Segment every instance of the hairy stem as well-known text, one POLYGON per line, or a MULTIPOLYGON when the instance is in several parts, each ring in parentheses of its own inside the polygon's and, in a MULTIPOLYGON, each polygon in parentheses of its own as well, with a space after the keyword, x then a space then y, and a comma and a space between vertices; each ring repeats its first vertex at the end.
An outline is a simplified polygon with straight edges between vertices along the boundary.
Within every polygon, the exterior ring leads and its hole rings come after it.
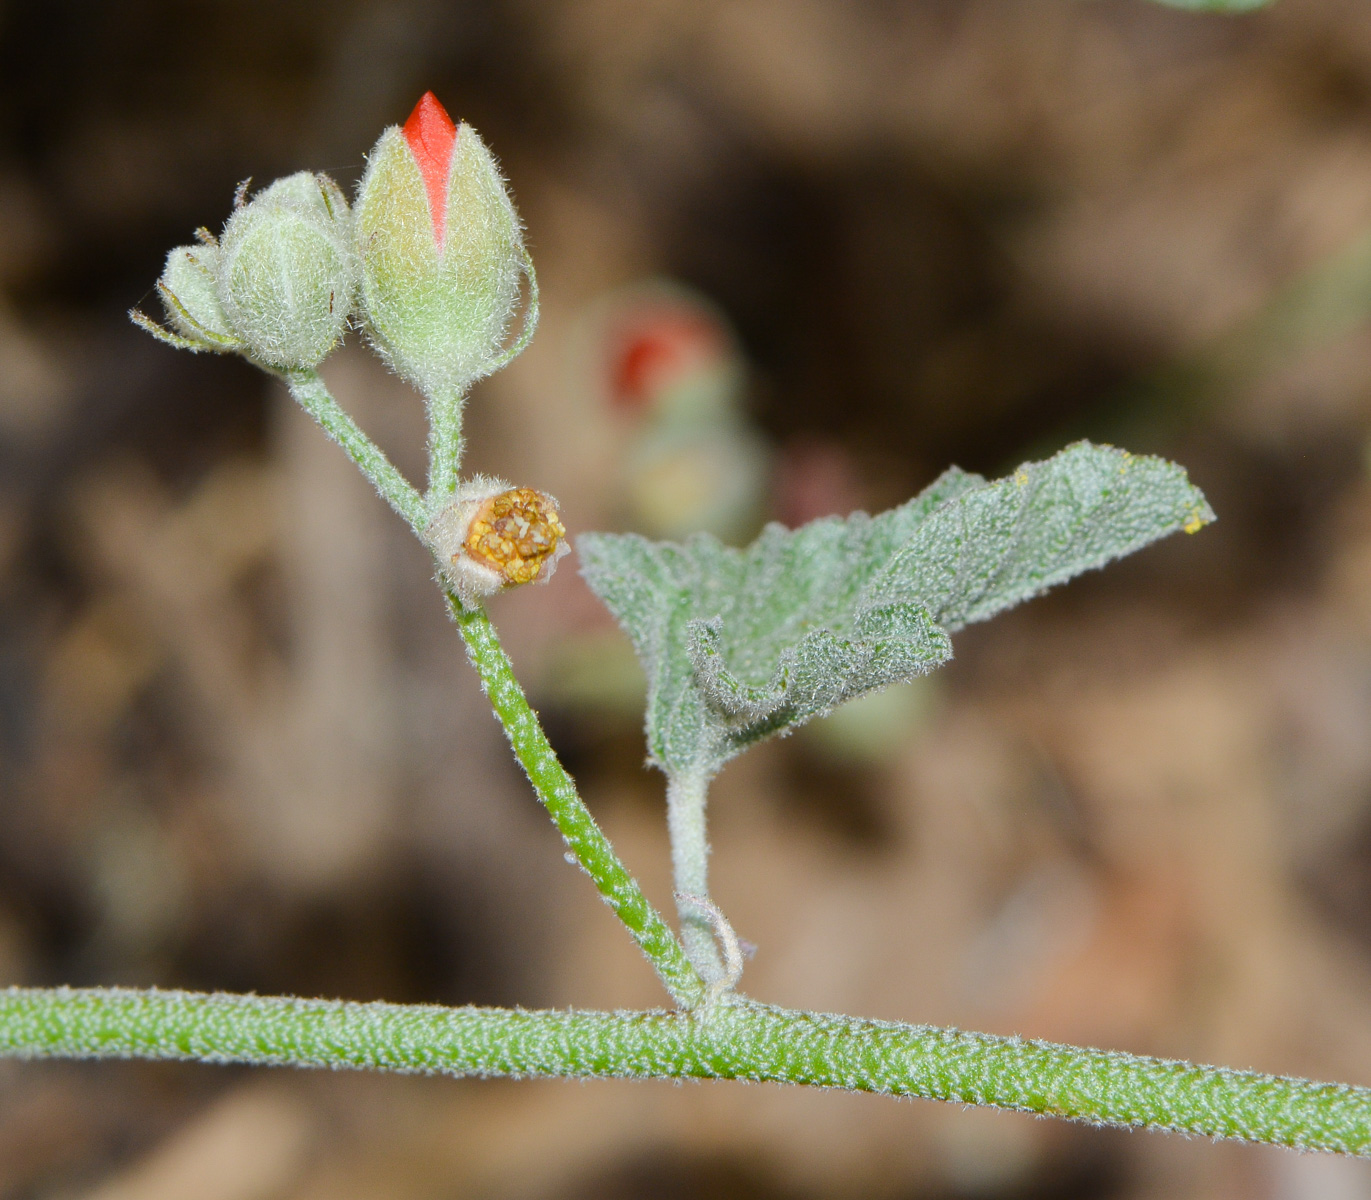
MULTIPOLYGON (((675 1002, 688 1008, 701 1002, 705 994, 704 984, 668 925, 652 907, 584 805, 574 783, 554 753, 513 672, 512 667, 484 610, 467 610, 451 592, 447 598, 465 642, 470 659, 523 768, 572 852, 652 963, 675 1002)), ((428 519, 428 504, 338 404, 316 371, 293 371, 284 376, 293 396, 343 449, 398 514, 420 535, 428 519)), ((443 488, 455 487, 457 458, 460 454, 460 396, 455 396, 447 410, 432 402, 432 420, 430 502, 443 488)))
POLYGON ((455 1075, 737 1079, 802 1084, 1008 1108, 1111 1125, 1140 1126, 1350 1154, 1371 1155, 1371 1090, 983 1034, 793 1011, 740 1000, 692 1013, 539 1011, 402 1005, 115 989, 9 989, 0 991, 0 1055, 32 1057, 129 1057, 383 1070, 455 1075))
POLYGON ((668 925, 647 900, 582 801, 575 784, 554 753, 513 672, 512 666, 484 609, 466 609, 455 595, 448 593, 448 601, 485 692, 535 790, 574 855, 656 969, 672 998, 685 1008, 699 1004, 705 995, 704 984, 668 925))
MULTIPOLYGON (((673 999, 685 1008, 699 1004, 705 996, 705 985, 668 926, 648 901, 584 805, 574 783, 555 755, 513 672, 496 633, 483 609, 467 610, 451 592, 447 598, 485 692, 535 790, 574 855, 652 963, 673 999)), ((288 372, 284 377, 295 399, 343 449, 398 514, 420 535, 428 520, 428 503, 337 403, 315 370, 288 372)), ((429 502, 441 489, 454 487, 460 447, 460 396, 454 396, 448 411, 433 403, 429 502)))
POLYGON ((426 500, 430 517, 443 507, 456 491, 463 448, 461 425, 464 396, 458 392, 446 395, 428 396, 427 401, 429 424, 429 476, 426 500))
POLYGON ((416 534, 420 534, 427 523, 425 502, 419 493, 335 400, 317 371, 310 369, 283 372, 282 376, 295 400, 345 452, 397 514, 409 524, 416 534))
POLYGON ((709 779, 702 774, 669 776, 667 791, 667 815, 675 887, 682 940, 687 956, 707 982, 713 983, 723 978, 725 973, 711 923, 706 914, 684 897, 694 896, 708 899, 708 847, 706 829, 706 803, 709 779))

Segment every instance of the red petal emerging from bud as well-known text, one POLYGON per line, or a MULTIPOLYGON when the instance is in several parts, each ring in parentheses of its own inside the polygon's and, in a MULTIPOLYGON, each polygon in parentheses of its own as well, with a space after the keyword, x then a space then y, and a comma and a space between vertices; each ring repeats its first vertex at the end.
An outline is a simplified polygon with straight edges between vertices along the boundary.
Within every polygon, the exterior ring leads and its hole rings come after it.
POLYGON ((426 187, 435 239, 441 249, 445 240, 447 195, 450 167, 458 129, 431 90, 421 98, 403 127, 402 133, 413 154, 426 187))
POLYGON ((631 315, 629 327, 619 335, 623 339, 613 351, 609 370, 611 397, 616 406, 632 411, 647 407, 662 392, 691 372, 722 357, 727 350, 717 328, 695 312, 648 309, 631 315))

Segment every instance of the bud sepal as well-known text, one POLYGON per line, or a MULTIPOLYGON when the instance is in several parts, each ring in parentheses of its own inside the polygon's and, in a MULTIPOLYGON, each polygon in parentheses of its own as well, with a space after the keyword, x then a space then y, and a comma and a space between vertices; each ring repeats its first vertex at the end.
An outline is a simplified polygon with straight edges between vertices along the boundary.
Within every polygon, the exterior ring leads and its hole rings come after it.
POLYGON ((558 562, 570 549, 554 498, 533 488, 515 487, 500 479, 477 475, 459 487, 452 501, 424 528, 423 539, 437 560, 441 576, 467 608, 478 608, 483 598, 528 583, 546 583, 554 573, 558 562))
POLYGON ((164 342, 194 352, 224 353, 242 351, 243 344, 230 327, 217 293, 219 247, 208 230, 200 230, 201 244, 176 247, 168 253, 163 273, 155 286, 171 329, 158 324, 136 309, 129 314, 134 322, 164 342))

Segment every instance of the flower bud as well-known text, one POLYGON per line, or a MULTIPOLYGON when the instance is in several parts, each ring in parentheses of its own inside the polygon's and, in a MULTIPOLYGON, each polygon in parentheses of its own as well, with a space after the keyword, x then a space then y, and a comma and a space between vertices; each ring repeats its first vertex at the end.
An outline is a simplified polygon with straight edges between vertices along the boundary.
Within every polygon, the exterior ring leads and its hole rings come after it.
POLYGON ((219 300, 216 288, 219 247, 210 239, 199 245, 178 247, 169 252, 164 271, 156 286, 169 323, 191 349, 222 352, 240 349, 242 344, 233 334, 219 300))
POLYGON ((429 396, 461 396, 472 382, 496 368, 527 264, 519 221, 495 162, 476 132, 466 123, 456 126, 431 92, 424 95, 404 126, 386 129, 370 156, 356 202, 356 238, 361 267, 361 302, 374 346, 395 371, 429 396))
POLYGON ((277 181, 235 212, 226 225, 218 247, 217 292, 227 322, 248 356, 268 367, 287 369, 311 368, 319 363, 341 339, 352 309, 357 279, 347 202, 335 184, 325 176, 302 172, 277 181))
POLYGON ((553 576, 558 560, 570 550, 554 498, 528 487, 514 488, 502 480, 477 476, 459 488, 455 499, 434 518, 424 533, 424 539, 437 558, 443 575, 468 607, 475 607, 481 598, 528 582, 544 583, 553 576))

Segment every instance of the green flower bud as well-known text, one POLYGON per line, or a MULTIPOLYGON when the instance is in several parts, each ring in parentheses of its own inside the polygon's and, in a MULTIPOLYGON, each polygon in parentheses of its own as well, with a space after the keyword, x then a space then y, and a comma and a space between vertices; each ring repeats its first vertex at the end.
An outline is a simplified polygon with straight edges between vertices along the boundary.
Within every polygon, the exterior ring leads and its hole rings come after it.
POLYGON ((235 212, 226 225, 218 247, 217 294, 230 329, 242 343, 244 353, 264 366, 281 369, 312 368, 340 341, 353 307, 356 285, 356 261, 352 249, 350 212, 340 189, 326 176, 302 172, 277 181, 235 212))
POLYGON ((221 352, 241 349, 241 343, 233 334, 219 300, 216 287, 219 248, 205 232, 205 242, 199 245, 178 247, 169 252, 164 270, 157 287, 169 324, 191 349, 221 352))
POLYGON ((384 132, 369 158, 356 203, 356 237, 361 269, 361 303, 373 344, 394 370, 430 396, 460 397, 473 381, 502 365, 509 355, 502 348, 527 266, 519 221, 493 157, 469 124, 455 125, 430 92, 422 98, 403 129, 394 126, 384 132))

